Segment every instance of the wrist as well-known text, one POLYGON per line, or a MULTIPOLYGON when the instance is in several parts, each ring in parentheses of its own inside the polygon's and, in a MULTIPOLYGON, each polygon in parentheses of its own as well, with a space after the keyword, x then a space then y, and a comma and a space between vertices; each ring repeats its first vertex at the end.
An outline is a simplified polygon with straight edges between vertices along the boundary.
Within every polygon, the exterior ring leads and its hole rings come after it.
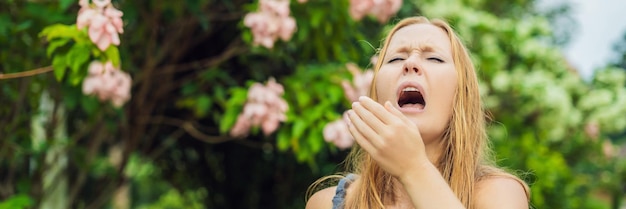
POLYGON ((417 182, 426 181, 430 178, 432 178, 433 174, 440 175, 439 171, 430 161, 426 160, 426 161, 416 163, 413 167, 413 169, 410 169, 405 172, 400 176, 398 176, 398 180, 404 185, 405 185, 417 182))

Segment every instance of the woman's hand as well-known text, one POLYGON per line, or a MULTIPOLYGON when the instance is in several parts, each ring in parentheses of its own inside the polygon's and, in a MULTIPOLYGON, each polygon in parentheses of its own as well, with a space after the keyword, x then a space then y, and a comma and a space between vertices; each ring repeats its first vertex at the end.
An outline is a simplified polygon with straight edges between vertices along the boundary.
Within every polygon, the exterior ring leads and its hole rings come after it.
POLYGON ((349 126, 349 130, 359 145, 372 156, 373 159, 386 171, 393 176, 401 179, 421 170, 430 163, 425 152, 424 144, 419 131, 417 125, 412 122, 397 109, 393 107, 389 101, 385 102, 384 106, 367 97, 360 97, 358 102, 354 102, 352 106, 352 110, 348 111, 350 121, 349 126))

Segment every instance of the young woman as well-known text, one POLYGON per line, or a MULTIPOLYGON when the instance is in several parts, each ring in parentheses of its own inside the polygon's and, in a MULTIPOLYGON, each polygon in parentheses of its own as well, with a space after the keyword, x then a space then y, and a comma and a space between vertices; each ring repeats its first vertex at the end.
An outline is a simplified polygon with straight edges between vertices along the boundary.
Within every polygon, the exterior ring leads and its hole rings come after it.
POLYGON ((473 64, 465 47, 448 24, 440 20, 430 21, 424 17, 413 17, 402 20, 390 31, 380 52, 369 98, 363 97, 353 104, 349 113, 349 130, 360 146, 353 149, 347 161, 349 175, 342 177, 338 185, 318 191, 309 198, 306 209, 324 208, 431 208, 528 209, 529 189, 522 180, 497 168, 489 157, 485 127, 485 115, 480 102, 478 83, 473 64))

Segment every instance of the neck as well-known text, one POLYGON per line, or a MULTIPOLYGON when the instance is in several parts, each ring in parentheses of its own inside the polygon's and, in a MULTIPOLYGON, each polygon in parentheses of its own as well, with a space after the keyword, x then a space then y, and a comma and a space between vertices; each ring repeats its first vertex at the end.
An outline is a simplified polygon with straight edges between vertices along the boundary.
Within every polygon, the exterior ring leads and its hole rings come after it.
POLYGON ((425 150, 428 158, 430 162, 438 168, 438 166, 441 154, 441 151, 444 145, 444 141, 443 136, 442 136, 437 139, 433 140, 425 140, 425 150))
MULTIPOLYGON (((395 207, 393 208, 412 208, 412 205, 410 197, 407 192, 397 178, 393 177, 392 183, 394 186, 395 200, 393 204, 395 207)), ((425 145, 425 150, 429 161, 439 169, 438 165, 441 154, 442 147, 444 146, 443 137, 434 140, 425 140, 425 145), (426 144, 426 141, 430 142, 426 144)))

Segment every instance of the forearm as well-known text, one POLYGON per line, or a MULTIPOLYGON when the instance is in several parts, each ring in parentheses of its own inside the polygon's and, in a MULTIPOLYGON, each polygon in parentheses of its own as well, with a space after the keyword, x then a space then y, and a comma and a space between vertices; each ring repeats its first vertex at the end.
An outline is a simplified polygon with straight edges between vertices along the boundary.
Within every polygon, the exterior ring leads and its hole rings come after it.
POLYGON ((427 163, 421 167, 423 168, 411 172, 407 172, 405 176, 399 177, 399 180, 404 187, 405 190, 410 197, 415 208, 435 208, 458 209, 465 208, 453 192, 434 165, 427 163))

